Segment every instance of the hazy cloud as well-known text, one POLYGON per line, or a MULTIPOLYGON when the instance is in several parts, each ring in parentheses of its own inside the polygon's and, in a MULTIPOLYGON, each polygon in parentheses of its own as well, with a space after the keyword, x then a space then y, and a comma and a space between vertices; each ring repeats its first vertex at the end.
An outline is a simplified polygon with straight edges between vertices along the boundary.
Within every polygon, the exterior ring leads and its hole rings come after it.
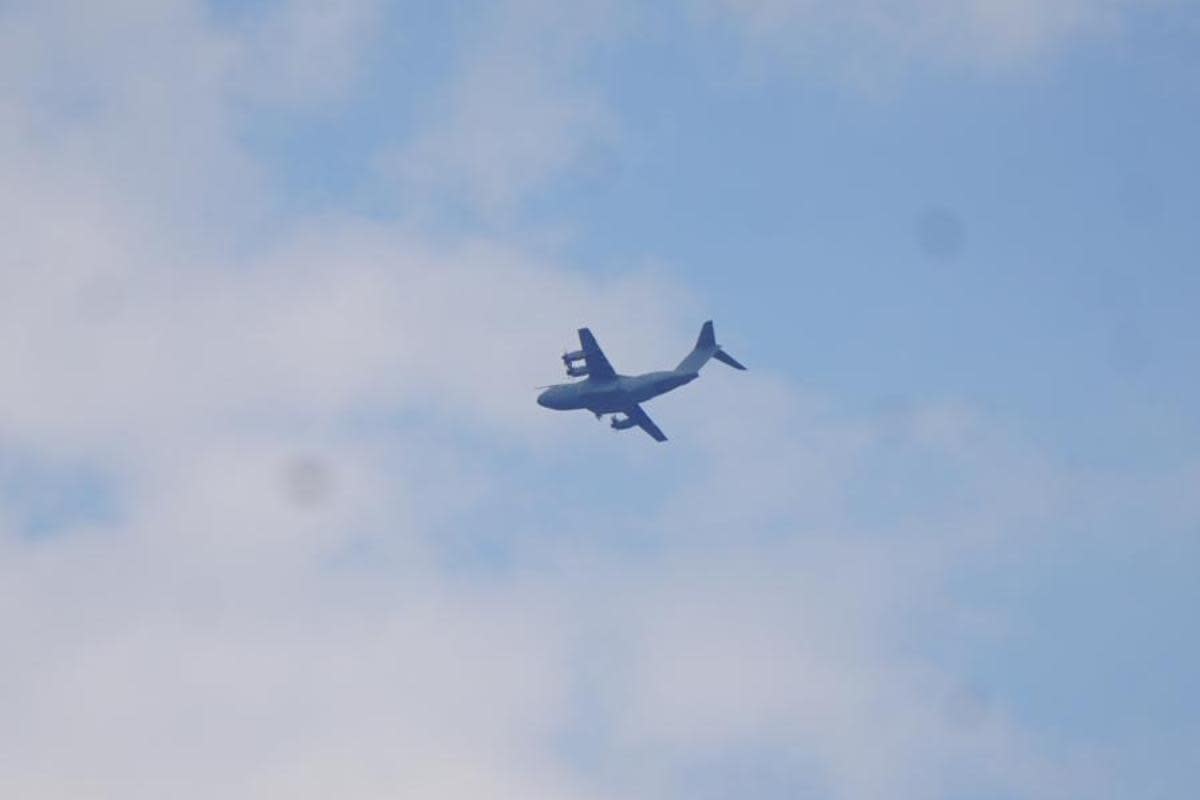
POLYGON ((619 21, 618 5, 601 0, 564 4, 535 0, 511 0, 489 8, 476 28, 467 31, 468 41, 438 112, 424 120, 415 138, 379 161, 383 173, 399 181, 408 205, 418 207, 432 199, 451 202, 488 215, 510 212, 516 203, 615 135, 616 122, 593 86, 578 75, 588 61, 591 49, 610 35, 619 21))
POLYGON ((358 77, 385 15, 382 0, 354 0, 332 3, 321 0, 287 0, 268 5, 257 13, 252 12, 233 28, 238 33, 236 62, 231 75, 231 88, 253 100, 303 107, 309 107, 337 100, 351 88, 358 77))
MULTIPOLYGON (((1003 613, 960 603, 949 579, 993 549, 1035 541, 1052 511, 1084 520, 1123 502, 1102 479, 1083 480, 986 415, 954 401, 917 404, 888 418, 848 411, 767 369, 706 375, 681 404, 664 397, 662 419, 689 433, 663 449, 537 409, 533 387, 560 377, 555 354, 587 319, 622 369, 647 369, 687 350, 701 316, 687 286, 639 269, 600 279, 501 239, 423 236, 405 221, 316 216, 255 229, 276 195, 236 136, 239 58, 258 51, 271 62, 261 96, 305 106, 345 91, 374 6, 336 13, 309 3, 282 6, 249 34, 216 28, 196 3, 127 3, 114 10, 27 3, 0 11, 0 50, 7 76, 0 99, 0 213, 10 222, 0 266, 0 446, 17 455, 0 464, 0 630, 9 654, 0 664, 0 793, 6 796, 584 798, 689 796, 685 778, 735 752, 785 752, 797 785, 819 785, 832 797, 1093 796, 1110 767, 1011 718, 1000 701, 962 714, 963 679, 921 643, 931 626, 953 641, 1003 636, 1003 613), (26 507, 12 501, 13 463, 50 464, 40 477, 58 536, 29 537, 26 507), (109 498, 102 515, 55 507, 77 468, 109 498), (227 233, 227 221, 254 231, 251 246, 227 233)), ((600 103, 574 81, 577 53, 614 24, 610 8, 527 3, 504 5, 419 137, 398 156, 402 181, 418 206, 458 193, 489 213, 513 203, 572 163, 582 142, 612 130, 600 103)), ((1145 485, 1140 493, 1185 520, 1195 516, 1195 468, 1145 485)))
POLYGON ((920 66, 935 66, 990 73, 1022 70, 1053 55, 1077 41, 1118 32, 1125 13, 1143 4, 1132 0, 1064 0, 1050 3, 1033 0, 904 0, 854 0, 830 3, 823 0, 703 0, 700 6, 720 19, 733 19, 745 33, 756 58, 782 59, 785 64, 825 71, 872 87, 895 79, 894 70, 920 66))

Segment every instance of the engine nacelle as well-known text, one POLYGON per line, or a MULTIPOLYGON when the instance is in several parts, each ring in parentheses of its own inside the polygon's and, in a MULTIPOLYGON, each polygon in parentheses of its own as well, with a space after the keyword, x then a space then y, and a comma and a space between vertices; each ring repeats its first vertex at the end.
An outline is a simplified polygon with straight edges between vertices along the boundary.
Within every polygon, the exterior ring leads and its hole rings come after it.
POLYGON ((619 417, 614 415, 611 421, 611 427, 616 430, 625 430, 634 427, 637 423, 632 419, 628 417, 619 417))
POLYGON ((589 371, 586 365, 575 366, 575 365, 568 364, 566 371, 566 374, 571 377, 583 377, 588 375, 589 371))
POLYGON ((586 356, 585 352, 581 350, 564 353, 562 357, 563 362, 569 366, 572 362, 585 360, 586 356))

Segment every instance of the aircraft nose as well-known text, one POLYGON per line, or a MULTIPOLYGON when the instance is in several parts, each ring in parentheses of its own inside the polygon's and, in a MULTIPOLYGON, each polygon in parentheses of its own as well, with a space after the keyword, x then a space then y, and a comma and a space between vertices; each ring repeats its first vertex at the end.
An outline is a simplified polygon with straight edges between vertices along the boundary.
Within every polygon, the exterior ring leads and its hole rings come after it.
POLYGON ((537 398, 537 403, 541 406, 547 408, 551 408, 549 396, 552 390, 548 389, 539 394, 537 398))

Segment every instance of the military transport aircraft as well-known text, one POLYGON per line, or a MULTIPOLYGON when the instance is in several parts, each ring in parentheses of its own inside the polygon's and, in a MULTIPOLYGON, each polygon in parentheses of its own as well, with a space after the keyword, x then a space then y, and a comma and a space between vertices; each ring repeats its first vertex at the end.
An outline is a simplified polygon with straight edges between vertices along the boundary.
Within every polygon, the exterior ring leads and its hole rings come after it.
POLYGON ((712 321, 706 321, 703 326, 694 348, 674 370, 653 372, 635 376, 618 375, 588 328, 578 329, 581 350, 565 353, 562 358, 568 376, 586 378, 580 381, 547 387, 537 398, 538 405, 554 410, 588 409, 599 419, 605 414, 614 414, 610 426, 618 431, 638 426, 657 441, 662 442, 668 439, 638 404, 690 382, 699 376, 699 371, 711 357, 739 370, 747 369, 717 345, 712 321))

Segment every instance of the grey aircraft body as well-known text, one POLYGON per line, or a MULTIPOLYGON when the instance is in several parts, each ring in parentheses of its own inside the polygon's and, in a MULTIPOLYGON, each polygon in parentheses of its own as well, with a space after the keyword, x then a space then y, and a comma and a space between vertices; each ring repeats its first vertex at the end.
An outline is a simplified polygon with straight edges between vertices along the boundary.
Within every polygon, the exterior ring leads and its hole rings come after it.
POLYGON ((739 370, 747 369, 725 352, 716 342, 712 320, 703 325, 694 348, 675 369, 630 376, 617 374, 588 328, 578 329, 581 350, 565 353, 562 357, 568 376, 585 378, 580 381, 547 387, 536 399, 540 406, 555 410, 590 410, 598 419, 605 414, 612 414, 611 427, 619 431, 638 426, 659 442, 666 441, 666 437, 639 404, 695 380, 703 367, 712 357, 739 370))

